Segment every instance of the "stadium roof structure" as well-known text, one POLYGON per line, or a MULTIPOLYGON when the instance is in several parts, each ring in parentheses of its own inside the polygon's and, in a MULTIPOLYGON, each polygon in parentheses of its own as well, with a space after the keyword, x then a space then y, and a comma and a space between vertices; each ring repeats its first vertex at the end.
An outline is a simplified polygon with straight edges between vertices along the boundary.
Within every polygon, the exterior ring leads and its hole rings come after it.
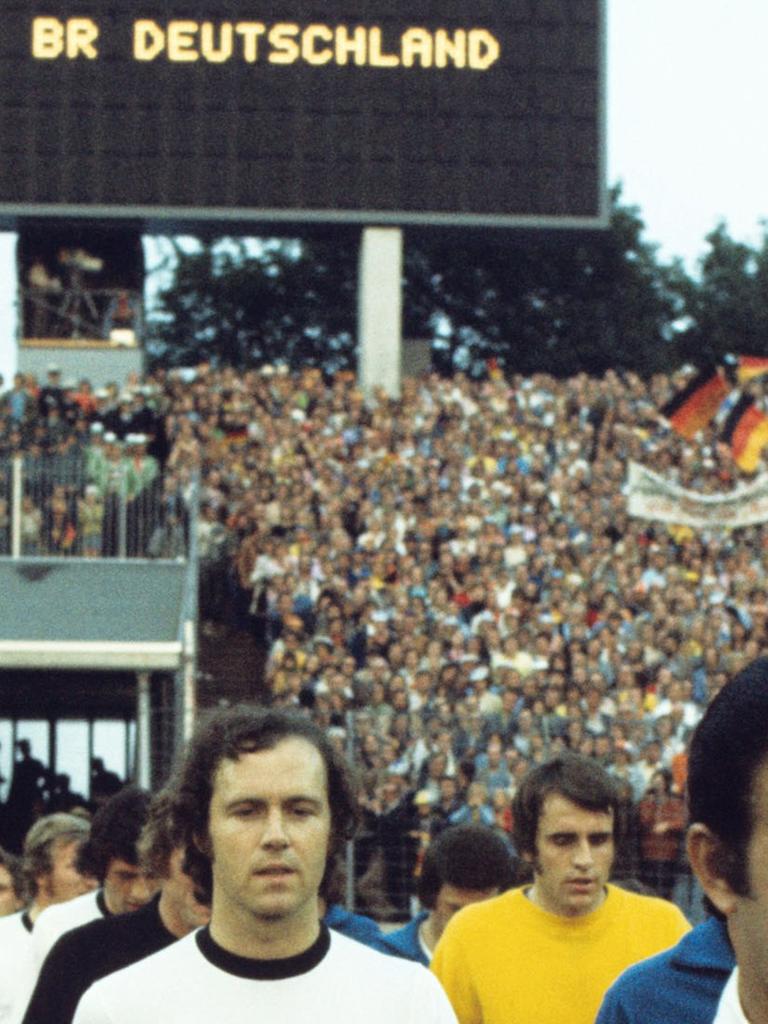
POLYGON ((182 666, 184 654, 181 628, 187 568, 187 561, 77 559, 0 558, 0 669, 108 670, 137 672, 176 671, 182 666))

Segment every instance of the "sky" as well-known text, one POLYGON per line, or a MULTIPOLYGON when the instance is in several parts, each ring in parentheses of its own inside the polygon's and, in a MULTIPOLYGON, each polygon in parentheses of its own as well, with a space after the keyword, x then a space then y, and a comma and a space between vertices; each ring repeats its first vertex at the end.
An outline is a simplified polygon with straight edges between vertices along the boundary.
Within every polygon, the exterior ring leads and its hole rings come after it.
MULTIPOLYGON (((645 222, 647 239, 659 245, 662 258, 681 257, 692 272, 706 247, 705 236, 724 219, 733 238, 755 244, 762 236, 761 220, 768 217, 768 134, 764 127, 764 109, 768 96, 768 61, 764 58, 768 31, 768 0, 608 0, 608 81, 607 96, 608 184, 622 183, 624 201, 638 206, 645 222)), ((13 257, 14 235, 0 233, 0 371, 7 379, 15 367, 15 271, 13 257)))
POLYGON ((768 3, 764 0, 608 0, 608 182, 624 182, 623 199, 640 207, 650 240, 659 243, 662 257, 682 256, 691 271, 706 247, 705 238, 721 219, 726 221, 732 237, 756 244, 762 237, 761 221, 768 216, 768 136, 763 125, 763 111, 768 95, 768 63, 764 57, 768 31, 768 3))

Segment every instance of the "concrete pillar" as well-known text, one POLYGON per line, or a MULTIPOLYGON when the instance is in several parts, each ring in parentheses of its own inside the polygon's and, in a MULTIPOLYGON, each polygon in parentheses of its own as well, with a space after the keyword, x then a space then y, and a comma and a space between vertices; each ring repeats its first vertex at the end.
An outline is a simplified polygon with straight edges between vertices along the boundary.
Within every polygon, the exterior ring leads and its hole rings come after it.
POLYGON ((197 668, 195 624, 194 620, 187 620, 184 625, 184 663, 182 675, 183 682, 182 699, 182 721, 181 740, 183 744, 190 738, 194 730, 197 706, 197 688, 196 684, 197 668))
POLYGON ((137 677, 137 719, 136 742, 136 784, 146 789, 151 789, 151 707, 150 676, 149 672, 138 672, 137 677))
POLYGON ((17 559, 22 555, 22 539, 21 535, 23 484, 23 460, 21 456, 15 456, 12 461, 12 478, 11 527, 11 556, 17 559))
POLYGON ((400 228, 365 227, 362 234, 358 282, 358 380, 361 388, 367 395, 380 386, 392 397, 399 397, 401 380, 403 235, 400 228))

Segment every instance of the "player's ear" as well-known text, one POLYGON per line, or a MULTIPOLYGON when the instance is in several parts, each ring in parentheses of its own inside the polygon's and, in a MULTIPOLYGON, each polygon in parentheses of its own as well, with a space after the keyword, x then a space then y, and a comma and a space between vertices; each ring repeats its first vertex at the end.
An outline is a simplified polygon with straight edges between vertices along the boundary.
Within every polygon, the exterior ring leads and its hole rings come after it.
POLYGON ((705 825, 700 823, 693 823, 687 832, 686 845, 689 862, 705 893, 711 902, 723 915, 727 916, 735 910, 737 895, 731 886, 733 851, 726 847, 722 840, 705 825))

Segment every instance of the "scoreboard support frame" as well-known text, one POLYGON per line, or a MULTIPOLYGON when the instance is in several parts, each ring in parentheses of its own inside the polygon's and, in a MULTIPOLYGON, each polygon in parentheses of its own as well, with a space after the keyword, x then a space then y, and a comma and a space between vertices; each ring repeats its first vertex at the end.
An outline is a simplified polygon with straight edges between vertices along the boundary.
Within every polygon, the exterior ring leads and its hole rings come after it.
POLYGON ((358 383, 367 396, 381 387, 390 397, 399 397, 401 384, 403 233, 400 228, 368 226, 362 230, 358 274, 358 383))

